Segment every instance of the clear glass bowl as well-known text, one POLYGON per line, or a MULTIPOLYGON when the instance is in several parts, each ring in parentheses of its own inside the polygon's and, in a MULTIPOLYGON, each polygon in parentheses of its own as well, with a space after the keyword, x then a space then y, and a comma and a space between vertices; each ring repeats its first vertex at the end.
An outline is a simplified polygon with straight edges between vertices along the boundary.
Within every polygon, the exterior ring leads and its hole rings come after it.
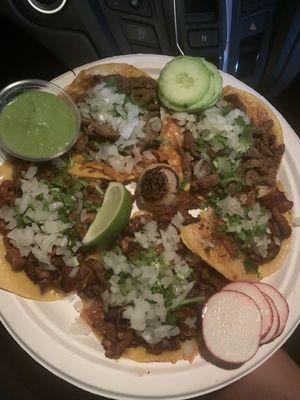
POLYGON ((29 90, 33 89, 53 94, 58 96, 66 102, 74 113, 76 121, 76 127, 72 138, 66 146, 58 151, 45 157, 40 157, 28 156, 17 152, 6 145, 0 135, 0 146, 4 151, 17 158, 29 161, 46 161, 51 160, 63 155, 70 150, 75 143, 78 137, 80 129, 80 113, 74 102, 68 94, 59 86, 51 82, 32 79, 34 80, 23 80, 10 84, 0 91, 0 114, 5 106, 13 100, 17 96, 29 90))

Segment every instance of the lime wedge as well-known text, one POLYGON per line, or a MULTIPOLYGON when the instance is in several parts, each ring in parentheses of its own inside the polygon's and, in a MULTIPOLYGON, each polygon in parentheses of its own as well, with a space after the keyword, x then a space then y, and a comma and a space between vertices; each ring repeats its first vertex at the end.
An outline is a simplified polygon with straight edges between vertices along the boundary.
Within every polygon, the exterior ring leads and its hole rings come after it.
POLYGON ((85 246, 98 245, 104 248, 112 242, 121 232, 129 221, 130 217, 132 204, 130 194, 126 188, 121 183, 111 182, 107 188, 101 208, 99 209, 94 221, 93 221, 85 235, 82 242, 85 246))

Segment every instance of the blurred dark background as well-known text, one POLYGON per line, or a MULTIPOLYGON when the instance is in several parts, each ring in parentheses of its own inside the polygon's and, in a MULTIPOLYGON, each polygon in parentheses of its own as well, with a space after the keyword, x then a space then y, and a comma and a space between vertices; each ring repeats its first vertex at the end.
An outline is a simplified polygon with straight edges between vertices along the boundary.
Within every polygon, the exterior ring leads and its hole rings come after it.
MULTIPOLYGON (((300 94, 300 5, 298 0, 281 1, 276 0, 97 0, 0 0, 0 88, 13 81, 29 78, 39 78, 49 80, 75 67, 94 60, 115 55, 133 53, 149 53, 175 55, 182 53, 205 57, 229 73, 253 87, 265 96, 285 117, 297 134, 300 130, 299 98, 300 94)), ((40 366, 17 346, 1 324, 0 329, 0 398, 4 400, 32 400, 49 399, 96 400, 100 397, 85 392, 59 379, 40 366)), ((300 330, 299 328, 283 347, 300 366, 300 330)))
POLYGON ((147 53, 177 55, 183 52, 190 55, 205 57, 220 68, 255 88, 272 102, 284 115, 297 132, 300 115, 297 111, 297 102, 300 84, 300 0, 108 0, 1 0, 0 9, 1 55, 0 72, 0 87, 19 79, 32 77, 50 79, 70 69, 98 59, 120 54, 139 53, 147 53))

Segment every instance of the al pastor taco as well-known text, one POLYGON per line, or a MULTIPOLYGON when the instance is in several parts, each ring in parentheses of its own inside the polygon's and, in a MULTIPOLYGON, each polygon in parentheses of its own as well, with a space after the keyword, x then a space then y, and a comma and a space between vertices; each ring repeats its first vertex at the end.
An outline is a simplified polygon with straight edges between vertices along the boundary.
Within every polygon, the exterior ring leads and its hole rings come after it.
POLYGON ((1 247, 0 284, 1 288, 30 299, 46 301, 59 299, 65 294, 76 291, 80 291, 93 282, 97 281, 97 263, 93 260, 87 259, 86 251, 82 246, 82 239, 90 222, 94 219, 96 212, 103 200, 103 196, 98 189, 101 183, 95 182, 88 182, 73 178, 66 173, 65 169, 60 169, 51 164, 42 164, 38 166, 22 162, 17 162, 13 164, 5 163, 1 168, 6 170, 6 177, 0 185, 0 211, 1 247))
POLYGON ((82 132, 75 149, 74 162, 69 171, 72 175, 91 178, 98 178, 123 182, 137 178, 144 167, 159 159, 155 151, 160 145, 160 133, 162 125, 160 117, 160 106, 158 102, 156 82, 142 70, 126 64, 104 64, 92 67, 80 72, 74 81, 66 89, 77 105, 80 111, 82 119, 82 132))

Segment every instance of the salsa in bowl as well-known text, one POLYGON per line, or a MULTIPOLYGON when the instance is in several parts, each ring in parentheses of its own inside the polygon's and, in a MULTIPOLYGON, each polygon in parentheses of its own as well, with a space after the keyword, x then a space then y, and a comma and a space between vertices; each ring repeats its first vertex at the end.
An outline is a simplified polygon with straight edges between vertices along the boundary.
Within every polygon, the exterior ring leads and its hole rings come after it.
POLYGON ((46 161, 60 156, 69 150, 73 145, 78 137, 80 125, 80 117, 76 106, 73 101, 63 89, 52 83, 41 80, 24 80, 9 85, 0 92, 0 146, 8 153, 18 158, 31 161, 46 161))

